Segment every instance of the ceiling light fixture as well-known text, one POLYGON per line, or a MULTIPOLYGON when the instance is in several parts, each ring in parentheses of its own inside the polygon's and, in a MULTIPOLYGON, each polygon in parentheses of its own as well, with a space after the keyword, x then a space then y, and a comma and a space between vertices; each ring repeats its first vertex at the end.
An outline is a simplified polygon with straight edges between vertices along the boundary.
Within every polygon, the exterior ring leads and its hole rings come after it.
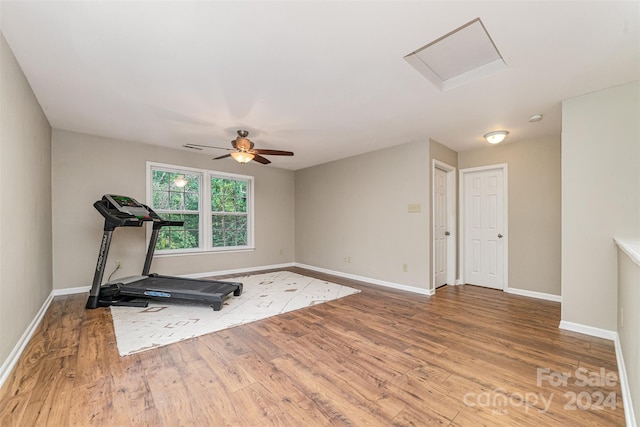
POLYGON ((233 159, 242 164, 245 164, 249 162, 254 159, 255 155, 252 153, 244 151, 237 151, 235 152, 231 152, 230 154, 233 159))
POLYGON ((484 135, 484 137, 489 143, 493 144, 497 144, 503 141, 509 133, 508 131, 502 130, 498 130, 500 131, 496 131, 490 132, 484 135))
POLYGON ((528 121, 532 123, 541 121, 543 119, 543 115, 541 114, 534 114, 528 118, 528 121))
POLYGON ((181 188, 186 186, 188 182, 184 175, 177 175, 174 179, 174 181, 173 182, 176 187, 181 188))

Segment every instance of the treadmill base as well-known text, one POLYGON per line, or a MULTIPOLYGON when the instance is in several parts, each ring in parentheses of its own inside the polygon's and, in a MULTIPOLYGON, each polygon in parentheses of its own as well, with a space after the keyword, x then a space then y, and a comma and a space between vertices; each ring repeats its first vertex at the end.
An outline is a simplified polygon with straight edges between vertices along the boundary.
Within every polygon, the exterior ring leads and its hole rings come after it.
POLYGON ((234 296, 241 296, 243 288, 242 283, 191 279, 153 274, 145 278, 131 283, 109 283, 101 286, 99 296, 89 296, 86 308, 92 308, 112 306, 124 306, 145 307, 149 305, 147 299, 154 300, 165 300, 169 299, 196 302, 209 303, 214 311, 220 311, 224 305, 224 301, 232 292, 234 296))

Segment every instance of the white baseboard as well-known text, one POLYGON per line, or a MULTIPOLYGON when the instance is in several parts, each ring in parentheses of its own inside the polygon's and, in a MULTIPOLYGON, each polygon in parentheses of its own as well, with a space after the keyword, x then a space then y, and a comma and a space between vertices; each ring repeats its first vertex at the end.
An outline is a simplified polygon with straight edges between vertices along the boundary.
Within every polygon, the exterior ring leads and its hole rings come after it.
POLYGON ((79 287, 68 288, 58 289, 54 289, 52 292, 53 296, 60 296, 76 294, 83 293, 88 293, 91 288, 91 286, 83 286, 79 287))
POLYGON ((356 280, 382 286, 429 296, 434 295, 435 291, 430 289, 426 289, 390 282, 380 280, 356 275, 341 272, 308 265, 299 263, 295 263, 295 266, 327 274, 329 274, 348 279, 356 280))
POLYGON ((45 314, 52 301, 54 296, 53 291, 48 296, 32 321, 18 341, 9 355, 0 368, 0 387, 2 387, 4 383, 8 378, 30 340, 32 336, 45 314))
POLYGON ((291 267, 293 267, 297 264, 293 263, 287 263, 271 265, 243 268, 227 270, 215 271, 182 275, 178 277, 193 278, 202 278, 206 277, 227 275, 238 274, 242 274, 259 271, 277 269, 291 267))
POLYGON ((561 321, 558 328, 610 340, 614 342, 619 377, 626 423, 627 427, 637 427, 631 393, 629 386, 623 354, 619 337, 617 331, 606 330, 589 326, 566 321, 561 321))
POLYGON ((620 383, 623 403, 625 418, 627 427, 637 427, 637 426, 632 399, 631 392, 629 385, 623 354, 620 341, 619 335, 616 331, 614 342, 620 383))
MULTIPOLYGON (((233 274, 242 274, 255 271, 283 268, 295 266, 295 263, 284 263, 286 264, 281 264, 246 268, 198 273, 182 275, 176 275, 176 277, 193 278, 200 278, 233 274)), ((57 289, 53 291, 53 296, 59 296, 76 294, 81 293, 88 293, 92 286, 82 286, 80 287, 67 288, 61 289, 57 289)))
POLYGON ((616 331, 607 330, 589 326, 566 321, 562 320, 559 325, 559 328, 566 330, 596 337, 610 340, 615 341, 617 333, 616 331))
POLYGON ((520 289, 514 288, 508 288, 503 291, 512 294, 534 298, 556 302, 562 302, 562 297, 558 295, 551 294, 534 291, 520 289))

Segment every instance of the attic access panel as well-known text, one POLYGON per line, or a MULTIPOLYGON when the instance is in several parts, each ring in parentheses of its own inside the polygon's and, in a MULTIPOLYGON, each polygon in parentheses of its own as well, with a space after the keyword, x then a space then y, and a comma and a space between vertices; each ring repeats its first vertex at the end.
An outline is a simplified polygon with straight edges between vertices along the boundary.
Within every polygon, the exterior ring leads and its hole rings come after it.
POLYGON ((477 18, 404 57, 405 60, 434 84, 442 91, 448 90, 496 72, 506 68, 506 64, 485 28, 480 19, 477 18))

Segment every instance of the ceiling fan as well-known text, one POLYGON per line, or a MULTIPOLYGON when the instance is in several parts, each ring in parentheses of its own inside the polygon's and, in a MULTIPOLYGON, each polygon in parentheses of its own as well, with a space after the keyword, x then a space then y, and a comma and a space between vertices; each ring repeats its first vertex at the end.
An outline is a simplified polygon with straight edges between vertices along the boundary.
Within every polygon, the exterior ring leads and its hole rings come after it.
POLYGON ((231 141, 232 149, 207 145, 191 144, 192 143, 186 144, 183 147, 195 149, 210 148, 232 151, 228 154, 216 157, 212 160, 216 160, 231 157, 238 162, 244 164, 254 160, 262 164, 268 164, 272 162, 263 156, 264 155, 294 156, 293 152, 288 151, 265 149, 260 149, 254 148, 254 143, 247 138, 249 133, 247 130, 237 130, 238 137, 237 137, 231 141))

